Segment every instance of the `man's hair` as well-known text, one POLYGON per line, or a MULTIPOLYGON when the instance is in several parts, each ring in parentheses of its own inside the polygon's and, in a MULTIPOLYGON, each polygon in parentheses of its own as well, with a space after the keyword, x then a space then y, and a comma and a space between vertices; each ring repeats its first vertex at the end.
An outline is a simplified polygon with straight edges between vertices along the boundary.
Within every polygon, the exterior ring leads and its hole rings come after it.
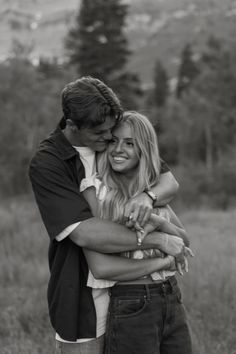
POLYGON ((113 171, 108 159, 108 150, 101 154, 98 165, 99 173, 103 183, 108 191, 104 199, 101 201, 99 211, 101 219, 103 218, 123 223, 123 215, 124 207, 128 200, 133 197, 150 188, 158 182, 160 177, 160 161, 157 137, 153 126, 146 116, 134 111, 128 111, 123 114, 122 121, 118 123, 117 127, 126 123, 129 125, 134 139, 134 147, 139 158, 139 161, 136 172, 133 178, 129 183, 121 178, 121 174, 113 171))
POLYGON ((119 120, 122 116, 123 110, 120 102, 118 98, 111 88, 110 88, 98 79, 90 77, 83 77, 66 85, 62 92, 62 108, 64 115, 64 120, 71 119, 79 129, 84 127, 91 128, 104 123, 107 116, 119 120))

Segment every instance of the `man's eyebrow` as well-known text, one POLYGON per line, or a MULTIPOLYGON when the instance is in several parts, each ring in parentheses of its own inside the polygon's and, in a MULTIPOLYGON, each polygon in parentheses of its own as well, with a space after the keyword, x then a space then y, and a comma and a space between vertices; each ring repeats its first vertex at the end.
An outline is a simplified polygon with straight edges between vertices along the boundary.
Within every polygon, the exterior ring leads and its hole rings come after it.
POLYGON ((95 133, 101 133, 105 132, 109 130, 112 130, 112 128, 108 128, 110 127, 103 129, 95 129, 95 133))
POLYGON ((100 129, 96 130, 95 129, 95 133, 102 133, 107 131, 109 129, 103 129, 99 130, 100 129))

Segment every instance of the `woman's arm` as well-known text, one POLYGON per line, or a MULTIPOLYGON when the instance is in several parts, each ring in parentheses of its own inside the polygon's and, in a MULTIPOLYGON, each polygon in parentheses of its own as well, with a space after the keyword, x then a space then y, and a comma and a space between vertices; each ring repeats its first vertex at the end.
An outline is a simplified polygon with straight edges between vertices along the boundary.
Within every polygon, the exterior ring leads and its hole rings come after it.
POLYGON ((177 236, 183 239, 185 246, 189 247, 190 242, 189 241, 188 237, 184 228, 180 221, 176 215, 170 207, 168 207, 168 209, 170 217, 170 221, 167 220, 163 217, 156 214, 152 213, 147 223, 144 225, 143 230, 144 230, 143 237, 147 234, 155 230, 160 231, 167 234, 177 236))
POLYGON ((84 197, 88 203, 90 207, 91 211, 93 215, 94 216, 98 216, 98 202, 96 196, 96 192, 95 187, 91 186, 91 187, 85 189, 82 193, 84 197))
POLYGON ((185 229, 183 225, 178 217, 173 210, 168 204, 166 207, 168 209, 170 218, 170 222, 173 226, 174 224, 175 229, 178 233, 178 235, 176 234, 174 234, 182 238, 185 244, 185 246, 189 247, 190 246, 190 242, 189 237, 188 237, 185 229))
POLYGON ((174 257, 170 256, 163 258, 144 259, 140 260, 132 259, 115 255, 109 255, 96 252, 87 249, 83 249, 86 258, 90 269, 95 279, 104 279, 116 281, 123 281, 134 280, 150 274, 156 271, 173 268, 175 269, 175 264, 174 257))
POLYGON ((165 218, 157 214, 153 213, 151 215, 149 219, 141 230, 140 231, 139 224, 136 230, 137 235, 142 241, 146 236, 146 235, 154 231, 157 231, 162 232, 171 236, 171 235, 179 237, 183 240, 186 247, 189 247, 190 243, 189 239, 183 226, 176 214, 174 212, 169 205, 165 208, 167 208, 169 213, 170 218, 170 222, 165 218))

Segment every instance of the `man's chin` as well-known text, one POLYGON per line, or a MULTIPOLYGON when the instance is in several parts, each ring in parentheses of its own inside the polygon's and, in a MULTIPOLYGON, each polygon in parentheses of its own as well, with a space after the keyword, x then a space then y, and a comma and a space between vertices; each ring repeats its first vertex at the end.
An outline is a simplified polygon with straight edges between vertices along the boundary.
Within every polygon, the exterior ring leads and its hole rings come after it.
POLYGON ((100 143, 96 144, 95 148, 94 146, 95 151, 100 152, 101 152, 105 151, 107 147, 107 143, 100 143))

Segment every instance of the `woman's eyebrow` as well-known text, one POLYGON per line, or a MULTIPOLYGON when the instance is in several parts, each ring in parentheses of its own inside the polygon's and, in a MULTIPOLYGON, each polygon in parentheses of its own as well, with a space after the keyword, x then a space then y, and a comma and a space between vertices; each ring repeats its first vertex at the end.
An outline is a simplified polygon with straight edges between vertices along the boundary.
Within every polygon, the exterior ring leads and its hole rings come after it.
MULTIPOLYGON (((132 140, 133 142, 134 138, 130 137, 123 137, 125 138, 121 138, 125 140, 130 140, 131 141, 132 140)), ((120 139, 120 137, 115 136, 117 135, 112 134, 112 137, 118 139, 120 139)))

